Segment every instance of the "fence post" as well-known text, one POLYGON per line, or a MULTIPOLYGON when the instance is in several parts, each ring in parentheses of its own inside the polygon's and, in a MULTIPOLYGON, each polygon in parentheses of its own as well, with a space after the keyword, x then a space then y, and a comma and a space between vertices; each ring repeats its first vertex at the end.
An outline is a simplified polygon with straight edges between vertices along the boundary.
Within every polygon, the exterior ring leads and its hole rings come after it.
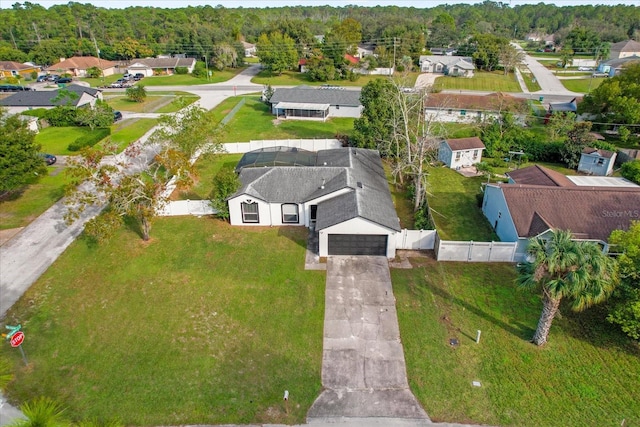
POLYGON ((470 262, 472 258, 472 250, 474 242, 470 240, 468 248, 467 262, 470 262))

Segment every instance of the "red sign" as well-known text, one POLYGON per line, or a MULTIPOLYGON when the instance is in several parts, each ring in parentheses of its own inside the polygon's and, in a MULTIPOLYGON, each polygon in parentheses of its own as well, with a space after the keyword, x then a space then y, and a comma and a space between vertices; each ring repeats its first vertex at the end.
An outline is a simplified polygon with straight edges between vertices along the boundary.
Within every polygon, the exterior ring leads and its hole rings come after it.
POLYGON ((24 333, 20 331, 18 331, 11 337, 10 342, 11 346, 14 347, 18 347, 23 343, 24 339, 24 333))

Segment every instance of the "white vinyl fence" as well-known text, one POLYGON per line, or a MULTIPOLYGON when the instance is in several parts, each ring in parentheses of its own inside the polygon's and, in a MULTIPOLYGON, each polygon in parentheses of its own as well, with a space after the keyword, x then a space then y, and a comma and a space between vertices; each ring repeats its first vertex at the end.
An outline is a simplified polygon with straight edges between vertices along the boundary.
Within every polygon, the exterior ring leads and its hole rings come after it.
POLYGON ((193 215, 195 216, 212 215, 218 212, 210 204, 209 200, 182 200, 178 201, 171 201, 166 203, 158 212, 158 216, 172 216, 193 215))
POLYGON ((436 230, 411 230, 403 229, 401 232, 396 234, 396 249, 417 250, 429 250, 434 249, 436 238, 436 230))
POLYGON ((248 142, 225 143, 223 145, 227 153, 244 153, 263 148, 280 146, 301 148, 302 149, 312 151, 327 149, 342 148, 342 143, 336 139, 284 139, 282 140, 253 140, 247 143, 248 142))
POLYGON ((463 241, 444 241, 438 239, 435 248, 437 261, 456 261, 479 262, 517 262, 516 252, 517 242, 485 242, 463 241))

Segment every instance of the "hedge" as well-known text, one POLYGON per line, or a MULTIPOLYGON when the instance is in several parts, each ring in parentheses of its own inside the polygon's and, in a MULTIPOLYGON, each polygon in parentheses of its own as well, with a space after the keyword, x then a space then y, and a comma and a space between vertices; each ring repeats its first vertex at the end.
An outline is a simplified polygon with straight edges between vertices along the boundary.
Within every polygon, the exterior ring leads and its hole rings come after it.
POLYGON ((108 128, 97 128, 92 132, 77 138, 75 141, 69 144, 68 149, 70 151, 78 151, 85 147, 89 147, 94 145, 106 137, 110 135, 112 129, 108 128))

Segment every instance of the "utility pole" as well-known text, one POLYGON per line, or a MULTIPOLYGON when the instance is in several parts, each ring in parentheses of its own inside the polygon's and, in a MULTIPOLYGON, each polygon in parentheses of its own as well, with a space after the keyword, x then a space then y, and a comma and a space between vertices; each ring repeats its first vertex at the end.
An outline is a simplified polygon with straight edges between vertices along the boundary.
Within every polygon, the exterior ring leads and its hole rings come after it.
POLYGON ((206 71, 207 76, 207 80, 208 82, 210 78, 209 74, 208 63, 206 54, 204 55, 206 71))
POLYGON ((16 50, 18 49, 11 27, 9 27, 9 30, 14 47, 16 50))
POLYGON ((394 35, 393 42, 393 68, 395 71, 396 65, 396 38, 394 35))
POLYGON ((104 77, 103 70, 101 65, 100 50, 98 47, 95 37, 92 36, 93 40, 97 55, 100 72, 103 84, 104 87, 104 77))

